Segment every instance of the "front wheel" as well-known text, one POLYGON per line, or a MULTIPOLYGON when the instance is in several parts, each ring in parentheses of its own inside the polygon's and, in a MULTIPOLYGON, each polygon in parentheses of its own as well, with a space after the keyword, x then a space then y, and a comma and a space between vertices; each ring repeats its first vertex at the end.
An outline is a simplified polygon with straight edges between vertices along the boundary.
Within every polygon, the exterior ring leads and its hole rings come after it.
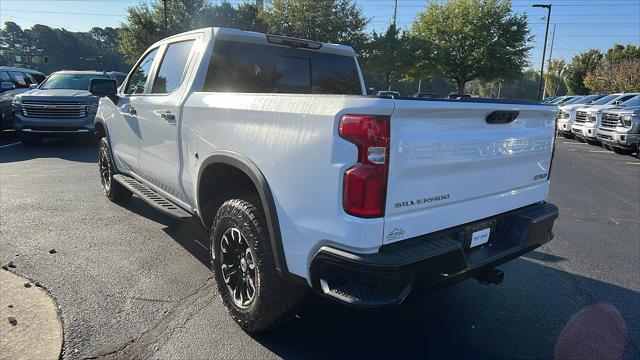
POLYGON ((122 201, 129 199, 132 195, 131 191, 130 191, 112 178, 116 173, 114 163, 111 154, 109 143, 107 137, 102 137, 99 142, 98 161, 101 184, 105 194, 110 200, 115 202, 122 201))
POLYGON ((275 266, 264 213, 260 208, 257 198, 252 197, 227 200, 218 209, 211 231, 211 265, 213 269, 218 291, 230 315, 243 330, 253 333, 261 332, 277 326, 290 318, 305 289, 299 285, 286 282, 278 275, 275 266))

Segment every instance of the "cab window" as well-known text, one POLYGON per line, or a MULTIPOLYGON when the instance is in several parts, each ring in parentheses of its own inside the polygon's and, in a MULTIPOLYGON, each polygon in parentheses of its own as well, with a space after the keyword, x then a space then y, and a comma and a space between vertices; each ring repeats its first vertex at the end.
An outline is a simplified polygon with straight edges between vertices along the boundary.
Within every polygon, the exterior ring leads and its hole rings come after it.
POLYGON ((165 53, 158 71, 153 83, 152 91, 151 92, 155 94, 162 94, 171 93, 179 87, 183 79, 185 69, 194 41, 195 40, 190 40, 169 44, 165 53))
POLYGON ((158 51, 157 48, 147 54, 138 64, 132 73, 125 89, 125 94, 143 94, 145 91, 145 86, 153 63, 158 51))

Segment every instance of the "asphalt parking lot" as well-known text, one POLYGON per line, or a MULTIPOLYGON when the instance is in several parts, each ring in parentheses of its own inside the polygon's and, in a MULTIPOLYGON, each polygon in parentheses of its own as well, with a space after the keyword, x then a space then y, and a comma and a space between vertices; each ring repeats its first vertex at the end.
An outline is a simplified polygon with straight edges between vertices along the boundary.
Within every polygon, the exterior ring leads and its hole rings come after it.
POLYGON ((339 306, 309 294, 296 319, 285 327, 261 336, 249 336, 232 322, 217 295, 208 266, 207 235, 195 221, 175 221, 156 212, 135 196, 124 208, 108 201, 101 192, 93 143, 85 141, 48 141, 39 147, 25 147, 5 132, 0 141, 0 264, 13 260, 16 266, 12 271, 40 282, 53 295, 61 310, 64 334, 63 358, 151 358, 174 359, 226 358, 423 358, 442 357, 519 359, 558 358, 640 359, 640 160, 571 140, 558 139, 550 198, 562 211, 555 228, 556 238, 547 245, 502 267, 505 272, 504 284, 483 286, 471 280, 387 310, 356 310, 339 306))

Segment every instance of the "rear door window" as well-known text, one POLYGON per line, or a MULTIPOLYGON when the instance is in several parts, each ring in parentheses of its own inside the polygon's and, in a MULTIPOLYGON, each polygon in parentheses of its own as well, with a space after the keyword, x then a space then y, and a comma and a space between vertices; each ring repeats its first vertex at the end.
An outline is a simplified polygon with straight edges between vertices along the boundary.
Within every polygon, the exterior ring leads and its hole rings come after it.
POLYGON ((154 60, 157 54, 158 50, 157 48, 147 54, 138 64, 132 73, 125 89, 125 94, 143 94, 145 90, 146 83, 154 60))
POLYGON ((354 57, 272 45, 243 43, 221 40, 216 40, 214 47, 214 54, 210 62, 207 77, 205 81, 204 91, 225 92, 260 93, 302 93, 325 94, 346 94, 361 95, 360 81, 354 57))
POLYGON ((184 76, 184 72, 194 41, 195 40, 190 40, 169 44, 164 55, 159 69, 153 83, 153 87, 151 92, 157 94, 170 93, 177 89, 182 82, 184 76))

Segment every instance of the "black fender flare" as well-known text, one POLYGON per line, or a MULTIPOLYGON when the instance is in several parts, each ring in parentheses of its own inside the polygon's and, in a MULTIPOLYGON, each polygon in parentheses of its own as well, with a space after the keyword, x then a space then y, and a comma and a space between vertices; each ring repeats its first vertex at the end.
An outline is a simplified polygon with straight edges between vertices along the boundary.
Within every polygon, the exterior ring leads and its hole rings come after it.
POLYGON ((297 282, 306 282, 304 279, 289 272, 287 267, 286 258, 284 252, 278 218, 275 202, 269 184, 257 165, 247 158, 240 154, 232 151, 224 150, 216 150, 203 160, 198 171, 198 181, 196 187, 196 198, 198 213, 202 220, 202 215, 201 211, 203 204, 200 204, 199 196, 202 176, 205 169, 212 164, 224 164, 234 167, 244 173, 251 181, 257 190, 267 222, 268 231, 273 252, 276 270, 280 276, 286 280, 297 282))

